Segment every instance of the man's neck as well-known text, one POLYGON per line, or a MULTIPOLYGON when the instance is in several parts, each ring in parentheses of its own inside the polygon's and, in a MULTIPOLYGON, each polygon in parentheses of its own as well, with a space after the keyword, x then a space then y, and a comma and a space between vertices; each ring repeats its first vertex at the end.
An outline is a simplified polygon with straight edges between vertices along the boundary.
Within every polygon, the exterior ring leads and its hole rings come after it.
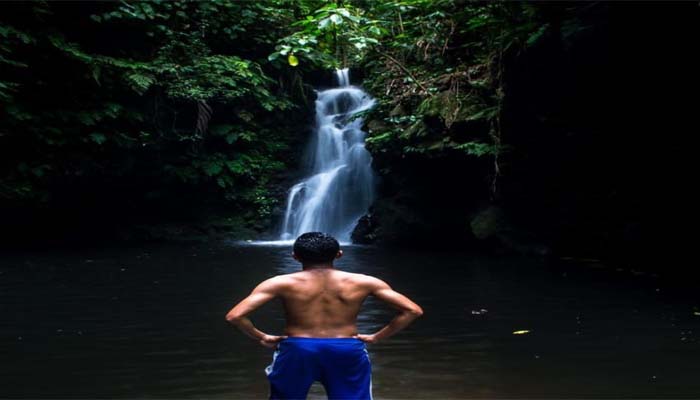
POLYGON ((304 271, 313 270, 330 269, 334 269, 334 267, 332 263, 324 263, 322 264, 303 264, 302 268, 304 271))

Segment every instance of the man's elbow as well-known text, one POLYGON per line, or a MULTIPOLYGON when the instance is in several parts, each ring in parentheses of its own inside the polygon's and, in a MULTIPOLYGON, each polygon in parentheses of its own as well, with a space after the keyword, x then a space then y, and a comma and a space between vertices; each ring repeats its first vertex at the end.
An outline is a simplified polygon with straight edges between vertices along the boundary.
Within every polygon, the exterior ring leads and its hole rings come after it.
POLYGON ((413 307, 407 311, 409 314, 415 318, 421 317, 423 314, 423 309, 419 306, 415 306, 417 307, 413 307))
POLYGON ((225 318, 228 323, 234 324, 238 324, 244 318, 243 315, 238 314, 229 312, 226 316, 225 318))

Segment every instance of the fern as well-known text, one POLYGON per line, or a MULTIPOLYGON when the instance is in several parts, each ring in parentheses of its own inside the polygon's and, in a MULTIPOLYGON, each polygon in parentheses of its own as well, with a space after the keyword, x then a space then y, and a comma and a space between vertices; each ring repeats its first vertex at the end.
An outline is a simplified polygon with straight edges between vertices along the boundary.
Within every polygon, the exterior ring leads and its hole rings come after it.
POLYGON ((156 81, 154 76, 150 74, 146 74, 135 72, 130 72, 125 75, 126 81, 130 88, 140 95, 143 95, 156 81))

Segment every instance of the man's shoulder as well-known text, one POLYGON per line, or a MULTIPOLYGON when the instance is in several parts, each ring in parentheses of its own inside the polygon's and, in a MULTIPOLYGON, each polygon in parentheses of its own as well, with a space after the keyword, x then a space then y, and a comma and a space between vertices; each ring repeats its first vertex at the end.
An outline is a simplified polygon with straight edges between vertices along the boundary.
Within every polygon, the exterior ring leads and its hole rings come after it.
POLYGON ((301 277, 298 271, 293 273, 281 274, 272 277, 266 280, 272 283, 279 284, 289 283, 299 279, 301 277))
MULTIPOLYGON (((344 281, 361 285, 374 286, 382 284, 382 280, 373 276, 365 274, 338 270, 332 271, 337 277, 344 281)), ((277 275, 270 278, 264 281, 271 285, 278 286, 294 285, 311 279, 305 271, 299 271, 290 273, 277 275)))
POLYGON ((343 275, 349 279, 353 280, 354 282, 371 285, 376 284, 382 282, 380 279, 370 275, 365 274, 342 271, 343 275))
POLYGON ((262 282, 261 281, 261 285, 264 285, 270 287, 278 288, 282 288, 291 284, 296 280, 291 272, 290 274, 282 274, 270 277, 262 282))

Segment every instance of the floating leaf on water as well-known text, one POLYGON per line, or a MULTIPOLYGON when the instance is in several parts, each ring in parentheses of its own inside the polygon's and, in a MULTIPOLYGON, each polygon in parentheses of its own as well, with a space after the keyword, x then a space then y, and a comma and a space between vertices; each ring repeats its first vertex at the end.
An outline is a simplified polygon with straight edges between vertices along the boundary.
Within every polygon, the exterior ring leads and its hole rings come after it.
POLYGON ((513 332, 512 333, 512 334, 517 335, 521 335, 530 333, 530 330, 518 330, 513 332))
POLYGON ((292 66, 296 66, 298 65, 298 61, 297 57, 292 54, 289 54, 288 59, 288 63, 292 66))

